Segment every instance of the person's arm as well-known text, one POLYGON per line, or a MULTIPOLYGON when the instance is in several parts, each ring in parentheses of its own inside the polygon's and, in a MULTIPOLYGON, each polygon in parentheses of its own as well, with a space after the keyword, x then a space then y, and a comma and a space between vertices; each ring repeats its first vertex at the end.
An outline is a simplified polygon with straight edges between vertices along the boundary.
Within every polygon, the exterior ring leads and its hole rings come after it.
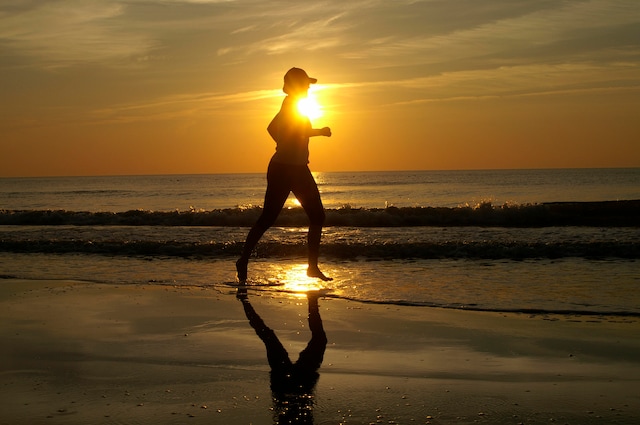
POLYGON ((329 127, 324 127, 320 129, 311 129, 309 133, 309 137, 321 136, 330 137, 332 135, 331 131, 329 127))

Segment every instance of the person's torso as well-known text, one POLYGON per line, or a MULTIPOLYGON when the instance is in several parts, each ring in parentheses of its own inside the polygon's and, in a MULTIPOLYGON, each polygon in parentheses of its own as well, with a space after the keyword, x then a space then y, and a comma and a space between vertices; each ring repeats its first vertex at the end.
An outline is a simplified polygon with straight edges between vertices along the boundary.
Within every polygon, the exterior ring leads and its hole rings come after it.
POLYGON ((311 129, 311 124, 309 119, 298 111, 296 101, 287 96, 283 102, 280 112, 278 112, 276 146, 276 152, 273 157, 275 161, 288 164, 307 164, 309 161, 309 133, 311 129))

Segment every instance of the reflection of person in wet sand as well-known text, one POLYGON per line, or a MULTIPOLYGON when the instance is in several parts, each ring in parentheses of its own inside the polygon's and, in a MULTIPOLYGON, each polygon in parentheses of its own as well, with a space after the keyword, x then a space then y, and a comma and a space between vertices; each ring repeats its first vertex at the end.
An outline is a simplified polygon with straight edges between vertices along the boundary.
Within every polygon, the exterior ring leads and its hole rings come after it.
POLYGON ((275 222, 290 192, 294 193, 309 218, 308 245, 308 263, 307 276, 326 280, 332 280, 321 272, 318 266, 319 249, 325 214, 317 185, 308 167, 309 149, 309 138, 315 136, 331 136, 330 128, 313 129, 309 118, 301 114, 298 109, 298 102, 307 97, 310 85, 318 81, 314 78, 310 78, 305 71, 299 68, 292 68, 285 74, 283 90, 288 96, 284 99, 280 110, 269 125, 267 130, 276 143, 276 151, 269 164, 267 174, 267 186, 262 214, 248 234, 241 257, 236 261, 237 278, 240 283, 246 283, 249 257, 262 236, 275 222))
POLYGON ((271 368, 271 387, 274 404, 274 424, 313 424, 313 409, 314 397, 313 390, 319 378, 318 370, 321 365, 326 347, 327 340, 320 316, 318 302, 319 294, 311 293, 307 294, 309 314, 308 321, 312 336, 305 349, 300 353, 297 361, 292 363, 287 352, 275 334, 273 330, 269 328, 255 311, 249 301, 245 290, 238 289, 238 298, 242 301, 245 312, 250 324, 265 345, 269 364, 271 368))

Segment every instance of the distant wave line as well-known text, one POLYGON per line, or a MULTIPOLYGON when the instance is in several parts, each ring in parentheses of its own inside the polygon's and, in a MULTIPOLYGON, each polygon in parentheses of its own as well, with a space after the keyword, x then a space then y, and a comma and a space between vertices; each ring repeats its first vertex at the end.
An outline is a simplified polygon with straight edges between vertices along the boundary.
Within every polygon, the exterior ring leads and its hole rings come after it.
MULTIPOLYGON (((435 242, 380 242, 366 243, 332 242, 323 244, 322 251, 323 257, 349 261, 363 259, 375 260, 416 259, 508 259, 513 260, 575 258, 604 259, 609 258, 640 259, 640 241, 535 242, 505 241, 437 241, 435 242)), ((74 253, 119 256, 177 257, 199 259, 222 258, 240 255, 244 243, 237 241, 221 242, 196 242, 133 240, 115 240, 97 241, 78 239, 71 240, 41 239, 20 240, 0 239, 0 252, 69 254, 74 253)), ((306 242, 289 243, 265 241, 258 245, 255 253, 256 257, 271 258, 304 258, 307 253, 306 242)))

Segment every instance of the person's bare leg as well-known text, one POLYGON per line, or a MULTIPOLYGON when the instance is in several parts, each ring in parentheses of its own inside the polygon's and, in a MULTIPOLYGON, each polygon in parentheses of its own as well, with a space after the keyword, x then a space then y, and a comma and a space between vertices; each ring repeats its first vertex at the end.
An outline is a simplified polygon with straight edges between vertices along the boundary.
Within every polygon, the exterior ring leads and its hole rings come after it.
POLYGON ((293 191, 306 213, 309 219, 308 244, 308 263, 307 276, 311 277, 318 278, 324 281, 334 280, 326 276, 318 267, 319 250, 323 224, 325 219, 325 214, 317 185, 308 167, 305 167, 300 173, 293 191))
POLYGON ((236 278, 237 282, 241 285, 246 285, 248 272, 248 259, 241 258, 236 261, 236 278))
POLYGON ((237 280, 240 284, 246 284, 248 271, 248 262, 252 252, 265 232, 273 225, 281 210, 289 194, 289 190, 285 180, 284 184, 277 176, 269 180, 266 192, 263 210, 255 225, 251 229, 247 237, 241 256, 236 262, 237 280))
POLYGON ((322 229, 322 225, 310 225, 308 235, 308 265, 307 276, 311 277, 318 278, 324 281, 330 281, 334 279, 327 276, 319 269, 318 265, 319 251, 322 229))
POLYGON ((253 250, 267 229, 257 223, 250 231, 248 235, 240 258, 236 261, 237 281, 241 284, 246 284, 248 271, 248 261, 253 250))

